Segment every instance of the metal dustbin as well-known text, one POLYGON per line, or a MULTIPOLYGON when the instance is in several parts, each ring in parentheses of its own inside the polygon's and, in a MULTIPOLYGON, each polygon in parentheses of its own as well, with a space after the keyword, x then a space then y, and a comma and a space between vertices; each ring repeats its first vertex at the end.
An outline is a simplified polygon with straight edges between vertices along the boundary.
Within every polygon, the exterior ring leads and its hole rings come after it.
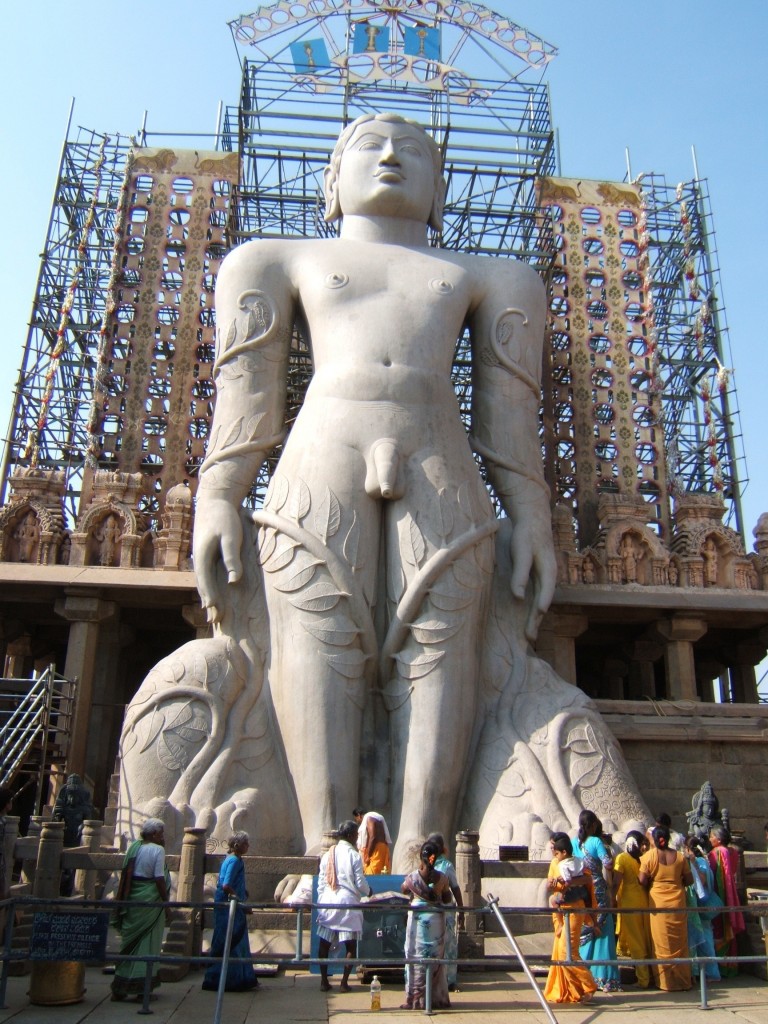
POLYGON ((61 961, 37 961, 32 963, 30 987, 28 993, 31 1004, 45 1006, 68 1005, 82 1001, 86 991, 84 983, 85 979, 85 964, 81 962, 61 961))

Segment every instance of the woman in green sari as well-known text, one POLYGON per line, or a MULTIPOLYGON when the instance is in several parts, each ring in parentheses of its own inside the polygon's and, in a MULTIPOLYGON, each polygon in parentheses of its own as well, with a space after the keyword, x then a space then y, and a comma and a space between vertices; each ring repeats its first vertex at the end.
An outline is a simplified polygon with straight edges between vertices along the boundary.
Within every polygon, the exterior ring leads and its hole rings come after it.
MULTIPOLYGON (((116 914, 116 927, 122 938, 120 953, 127 956, 156 956, 160 952, 165 924, 170 912, 165 905, 169 901, 170 877, 165 863, 164 824, 160 819, 149 819, 141 829, 141 838, 130 845, 124 858, 116 900, 127 901, 129 905, 118 907, 116 914)), ((112 1001, 123 1001, 128 995, 142 996, 148 967, 152 973, 152 989, 161 984, 155 974, 158 965, 139 961, 118 963, 112 985, 112 1001)))

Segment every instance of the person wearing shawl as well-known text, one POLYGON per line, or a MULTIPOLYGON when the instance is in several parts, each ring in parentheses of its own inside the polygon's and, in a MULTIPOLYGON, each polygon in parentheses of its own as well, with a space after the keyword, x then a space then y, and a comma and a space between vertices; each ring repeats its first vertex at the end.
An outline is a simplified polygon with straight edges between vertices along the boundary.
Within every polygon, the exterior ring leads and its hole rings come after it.
POLYGON ((364 844, 361 849, 359 839, 357 848, 361 851, 365 875, 391 874, 391 856, 385 821, 380 817, 368 816, 364 819, 366 831, 364 844))
MULTIPOLYGON (((458 942, 457 925, 463 929, 464 923, 464 915, 460 909, 458 913, 446 912, 445 917, 446 936, 445 941, 445 959, 451 961, 445 965, 449 992, 457 991, 457 976, 458 942)), ((454 865, 447 856, 448 852, 443 835, 439 833, 433 833, 428 836, 426 841, 435 843, 441 851, 435 863, 435 869, 448 878, 449 885, 454 901, 459 908, 463 908, 463 897, 454 865)))
MULTIPOLYGON (((242 858, 249 850, 249 835, 242 830, 231 835, 228 840, 229 853, 222 863, 215 892, 214 929, 210 947, 210 955, 218 958, 223 956, 229 915, 229 901, 236 900, 235 917, 229 956, 234 960, 251 959, 246 915, 247 911, 240 905, 249 897, 245 885, 245 870, 242 858)), ((252 963, 229 962, 225 986, 226 991, 247 991, 260 987, 252 963)), ((221 973, 221 962, 216 962, 207 968, 202 986, 206 990, 218 990, 221 973)))
MULTIPOLYGON (((125 854, 116 899, 129 904, 116 908, 115 925, 121 936, 120 954, 126 956, 156 956, 160 953, 165 922, 170 923, 170 910, 164 906, 169 900, 170 878, 165 861, 164 823, 159 819, 154 818, 146 821, 141 830, 141 838, 131 844, 125 854)), ((142 997, 147 970, 152 973, 152 989, 158 987, 160 983, 156 975, 158 962, 129 961, 117 964, 111 987, 112 1001, 123 1001, 130 995, 142 997)))
MULTIPOLYGON (((687 919, 689 952, 691 956, 706 957, 716 957, 713 933, 712 921, 722 903, 714 887, 714 878, 700 837, 694 834, 687 837, 681 851, 686 858, 693 877, 693 884, 686 889, 686 900, 689 908, 698 908, 698 913, 689 913, 687 919)), ((705 975, 708 981, 720 981, 721 975, 717 962, 708 962, 704 965, 705 975)), ((697 961, 690 966, 693 979, 699 979, 701 966, 697 961)))
MULTIPOLYGON (((714 877, 715 890, 722 901, 722 905, 735 907, 741 904, 737 888, 738 852, 730 846, 730 832, 723 826, 715 826, 710 830, 709 839, 711 848, 707 858, 714 877)), ((712 923, 715 946, 718 957, 737 956, 737 935, 745 930, 744 918, 740 911, 726 911, 716 915, 712 923)), ((720 970, 723 977, 735 976, 738 972, 738 965, 734 962, 720 963, 720 970)))
MULTIPOLYGON (((435 869, 435 863, 444 851, 436 843, 427 841, 421 846, 419 868, 407 875, 400 890, 410 898, 412 908, 446 905, 453 901, 448 877, 435 869)), ((435 913, 409 911, 405 942, 405 957, 412 961, 417 961, 423 958, 445 958, 446 913, 441 910, 435 913)), ((406 1000, 400 1009, 425 1009, 426 969, 420 962, 411 962, 406 967, 406 1000)), ((445 964, 441 964, 436 968, 432 968, 432 1009, 451 1008, 445 964)))
MULTIPOLYGON (((332 989, 328 977, 327 959, 332 945, 335 941, 343 942, 346 948, 345 961, 355 957, 357 941, 363 936, 363 911, 354 907, 362 898, 371 894, 371 889, 364 875, 362 859, 356 847, 358 825, 351 820, 342 823, 337 830, 339 842, 325 853, 320 861, 318 883, 318 904, 332 905, 318 908, 316 929, 319 939, 318 956, 327 962, 320 964, 322 992, 332 989)), ((349 991, 348 981, 352 966, 345 963, 340 991, 345 992, 349 991)))

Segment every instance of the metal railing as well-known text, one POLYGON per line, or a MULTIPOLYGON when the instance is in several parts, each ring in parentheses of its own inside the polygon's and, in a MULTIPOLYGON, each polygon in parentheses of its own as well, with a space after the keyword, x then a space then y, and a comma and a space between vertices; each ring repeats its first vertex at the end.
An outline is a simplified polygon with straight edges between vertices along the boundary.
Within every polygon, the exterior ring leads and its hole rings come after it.
MULTIPOLYGON (((486 906, 461 908, 463 913, 495 917, 512 948, 514 954, 452 959, 444 957, 358 957, 343 961, 349 967, 381 967, 383 962, 392 967, 420 966, 426 969, 425 1014, 432 1014, 432 970, 444 964, 455 963, 459 966, 510 969, 516 962, 522 968, 549 1021, 557 1024, 552 1008, 546 1001, 531 969, 531 964, 541 970, 553 966, 605 966, 626 967, 683 964, 700 965, 701 1009, 708 1009, 705 965, 709 963, 768 964, 767 955, 692 956, 675 958, 627 958, 583 960, 573 956, 569 924, 573 913, 583 918, 586 909, 565 907, 555 911, 549 908, 499 907, 497 899, 490 895, 486 906), (525 956, 504 920, 504 913, 551 917, 553 913, 561 914, 565 931, 566 958, 558 961, 543 955, 525 956)), ((240 904, 233 900, 226 904, 198 903, 172 901, 163 905, 171 910, 210 911, 217 906, 228 906, 227 934, 222 956, 166 954, 132 956, 111 952, 105 953, 105 961, 115 964, 141 962, 147 963, 141 1014, 151 1014, 150 999, 155 965, 207 966, 220 961, 221 968, 214 1023, 220 1022, 229 964, 259 963, 292 968, 309 968, 329 963, 326 959, 304 954, 304 933, 307 914, 332 905, 315 903, 290 907, 296 914, 296 938, 293 956, 258 953, 245 958, 231 956, 231 941, 237 907, 257 911, 287 909, 285 904, 240 904)), ((0 1009, 6 1009, 7 982, 10 963, 29 960, 30 952, 26 947, 12 950, 17 911, 49 911, 54 908, 74 913, 91 907, 108 913, 121 906, 137 908, 137 902, 105 900, 48 898, 27 896, 13 896, 0 902, 0 915, 7 910, 3 946, 0 955, 0 1009)), ((720 913, 736 912, 763 919, 764 928, 768 927, 768 903, 754 902, 744 906, 718 908, 720 913)), ((699 907, 681 908, 621 908, 621 914, 698 913, 699 907)), ((405 913, 456 913, 457 907, 414 907, 393 905, 405 913)), ((365 903, 347 908, 379 913, 382 904, 365 903)), ((159 906, 152 902, 141 906, 159 906)))
MULTIPOLYGON (((28 761, 34 748, 40 749, 39 790, 45 769, 50 767, 48 763, 49 746, 53 735, 64 754, 70 730, 74 685, 56 672, 53 664, 34 679, 0 679, 0 787, 9 785, 17 773, 28 761)), ((39 793, 36 806, 40 804, 39 793)))

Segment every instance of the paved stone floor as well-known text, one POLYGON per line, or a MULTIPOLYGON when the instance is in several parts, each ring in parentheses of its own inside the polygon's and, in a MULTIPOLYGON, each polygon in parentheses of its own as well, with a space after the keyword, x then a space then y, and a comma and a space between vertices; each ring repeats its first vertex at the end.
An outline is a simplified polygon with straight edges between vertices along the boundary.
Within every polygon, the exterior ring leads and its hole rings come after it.
MULTIPOLYGON (((403 995, 400 985, 383 985, 381 1014, 370 1012, 368 989, 355 981, 349 994, 319 992, 319 978, 302 971, 289 970, 265 981, 257 993, 226 993, 221 1020, 227 1024, 291 1024, 374 1024, 389 1016, 404 1024, 425 1020, 422 1012, 398 1010, 403 995)), ((460 976, 460 992, 453 994, 453 1009, 434 1014, 460 1024, 545 1024, 547 1019, 521 973, 474 973, 460 976)), ((122 1024, 136 1020, 141 1004, 110 1002, 110 977, 91 967, 86 971, 86 993, 82 1002, 71 1006, 45 1007, 31 1005, 28 1000, 29 976, 9 978, 7 1008, 0 1010, 0 1024, 122 1024)), ((631 1024, 702 1024, 698 989, 683 994, 629 989, 622 993, 598 995, 590 1006, 552 1007, 557 1019, 572 1024, 588 1024, 627 1021, 631 1024)), ((710 1012, 703 1017, 704 1024, 768 1024, 768 983, 747 975, 713 986, 709 991, 710 1012)), ((213 1020, 216 994, 200 990, 202 974, 193 972, 182 982, 163 984, 151 1006, 153 1024, 208 1024, 213 1020)))

